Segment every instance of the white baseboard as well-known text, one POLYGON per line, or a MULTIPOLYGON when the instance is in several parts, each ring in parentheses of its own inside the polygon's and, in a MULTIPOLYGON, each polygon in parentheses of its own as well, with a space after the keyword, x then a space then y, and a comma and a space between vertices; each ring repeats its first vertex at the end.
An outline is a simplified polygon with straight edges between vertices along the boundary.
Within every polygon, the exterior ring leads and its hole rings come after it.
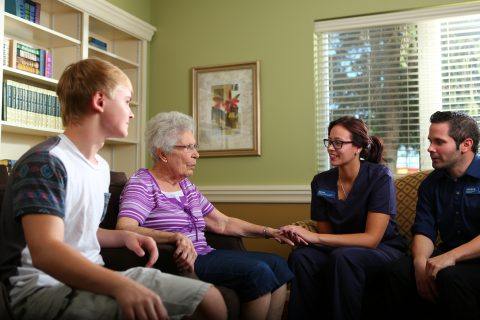
POLYGON ((211 202, 251 203, 310 203, 311 195, 310 186, 306 185, 246 185, 242 186, 198 186, 198 188, 207 198, 211 202))

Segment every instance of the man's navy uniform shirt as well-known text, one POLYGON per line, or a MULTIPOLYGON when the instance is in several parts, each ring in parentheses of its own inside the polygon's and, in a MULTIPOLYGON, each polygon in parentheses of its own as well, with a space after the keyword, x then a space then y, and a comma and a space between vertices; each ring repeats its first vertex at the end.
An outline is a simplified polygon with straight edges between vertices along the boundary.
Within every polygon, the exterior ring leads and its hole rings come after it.
POLYGON ((415 221, 412 230, 412 234, 421 234, 429 238, 435 243, 439 231, 441 242, 439 249, 442 251, 448 251, 470 241, 480 234, 480 156, 475 157, 463 176, 456 179, 451 178, 447 171, 443 169, 434 170, 420 185, 418 193, 418 198, 415 221))
POLYGON ((403 238, 399 235, 394 218, 396 214, 396 193, 392 175, 390 171, 386 166, 365 161, 361 161, 361 164, 359 172, 346 199, 342 200, 338 199, 338 168, 333 168, 327 171, 317 174, 313 179, 311 185, 312 194, 311 207, 311 219, 317 221, 325 221, 330 222, 334 234, 342 234, 361 233, 365 232, 367 216, 369 212, 382 213, 390 216, 390 220, 383 237, 382 242, 393 246, 400 249, 405 249, 405 243, 403 238))

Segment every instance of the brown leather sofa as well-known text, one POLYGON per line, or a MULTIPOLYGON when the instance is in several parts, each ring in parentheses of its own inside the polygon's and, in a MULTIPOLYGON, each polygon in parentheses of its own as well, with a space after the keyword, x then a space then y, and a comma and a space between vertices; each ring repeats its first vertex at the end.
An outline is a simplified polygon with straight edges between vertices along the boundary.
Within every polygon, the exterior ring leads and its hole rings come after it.
MULTIPOLYGON (((109 248, 107 249, 102 249, 101 254, 105 262, 105 266, 111 269, 120 271, 133 267, 145 265, 147 261, 147 257, 142 258, 137 256, 132 252, 124 248, 109 248)), ((125 173, 115 172, 111 172, 111 181, 109 190, 111 194, 107 213, 101 224, 101 228, 111 229, 115 228, 116 221, 119 208, 119 198, 127 179, 125 173)), ((206 238, 210 246, 220 249, 246 250, 240 238, 220 235, 206 232, 206 238)), ((172 257, 174 249, 173 245, 158 245, 159 253, 159 257, 154 267, 168 273, 179 274, 172 257)), ((229 319, 238 319, 240 312, 240 302, 238 297, 234 291, 220 286, 219 288, 227 304, 229 319)), ((9 304, 8 294, 4 285, 0 282, 0 319, 5 320, 13 319, 9 304)), ((0 203, 2 203, 5 189, 8 177, 6 167, 0 165, 0 203)), ((192 277, 196 275, 186 275, 192 277)))

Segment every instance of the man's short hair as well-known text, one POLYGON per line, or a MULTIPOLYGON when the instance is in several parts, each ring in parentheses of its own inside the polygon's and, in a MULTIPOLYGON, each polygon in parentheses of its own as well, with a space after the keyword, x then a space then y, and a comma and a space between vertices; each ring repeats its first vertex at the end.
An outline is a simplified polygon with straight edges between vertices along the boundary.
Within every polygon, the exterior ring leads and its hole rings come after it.
POLYGON ((480 137, 479 129, 476 121, 470 116, 466 114, 460 112, 444 111, 438 111, 431 115, 430 120, 431 123, 440 123, 449 122, 449 136, 453 138, 456 144, 458 150, 460 145, 466 138, 471 138, 473 141, 472 147, 472 151, 476 154, 478 150, 478 146, 480 137))
POLYGON ((89 112, 90 100, 96 92, 101 91, 105 93, 109 98, 113 98, 114 92, 118 85, 123 84, 131 86, 130 80, 120 69, 109 62, 97 59, 84 59, 70 65, 66 68, 60 77, 56 92, 60 101, 62 122, 64 126, 71 124, 78 124, 83 117, 89 112))

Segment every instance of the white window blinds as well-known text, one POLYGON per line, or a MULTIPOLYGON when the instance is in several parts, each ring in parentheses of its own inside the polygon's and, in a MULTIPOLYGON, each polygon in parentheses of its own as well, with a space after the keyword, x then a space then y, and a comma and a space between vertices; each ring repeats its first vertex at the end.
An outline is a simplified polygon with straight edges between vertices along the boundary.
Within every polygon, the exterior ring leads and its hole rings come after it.
POLYGON ((480 87, 480 16, 450 21, 441 23, 441 44, 442 88, 442 104, 444 110, 461 111, 469 113, 479 121, 480 87))
POLYGON ((351 115, 362 119, 367 123, 372 134, 381 137, 384 141, 385 151, 384 155, 389 166, 395 174, 403 174, 429 168, 430 164, 429 156, 426 150, 428 143, 427 139, 430 114, 438 110, 453 110, 466 112, 475 117, 479 116, 480 88, 480 18, 476 16, 462 16, 453 18, 375 26, 337 31, 317 32, 315 39, 317 105, 318 169, 322 171, 329 168, 327 153, 320 141, 327 136, 328 123, 344 115, 351 115))

